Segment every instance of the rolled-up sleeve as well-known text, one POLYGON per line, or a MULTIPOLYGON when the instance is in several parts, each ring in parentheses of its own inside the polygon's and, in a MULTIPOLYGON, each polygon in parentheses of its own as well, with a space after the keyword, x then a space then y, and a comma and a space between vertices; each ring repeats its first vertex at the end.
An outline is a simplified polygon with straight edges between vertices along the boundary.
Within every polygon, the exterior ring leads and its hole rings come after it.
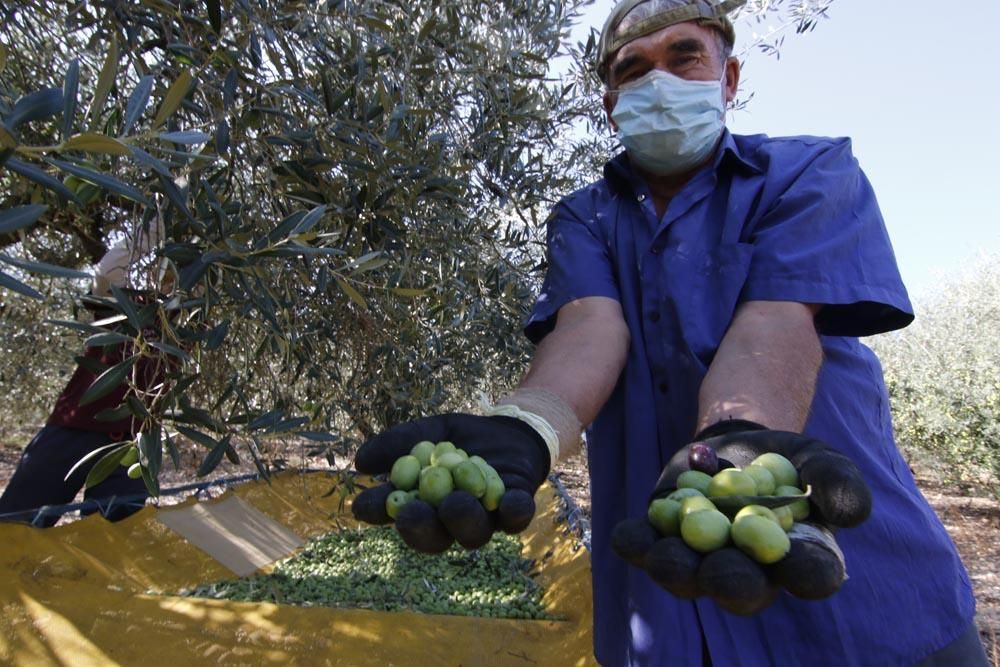
POLYGON ((784 172, 779 192, 764 193, 771 202, 751 231, 753 258, 742 296, 744 300, 789 300, 823 305, 816 321, 819 333, 826 335, 865 336, 904 327, 913 320, 912 308, 900 276, 893 251, 871 184, 858 165, 848 139, 833 139, 815 143, 810 151, 794 151, 801 157, 789 160, 772 158, 771 168, 780 165, 784 172))
POLYGON ((581 298, 599 296, 620 300, 618 285, 615 277, 605 232, 607 220, 594 207, 583 205, 578 201, 582 196, 560 202, 546 221, 547 247, 547 267, 542 287, 523 330, 532 342, 537 343, 554 328, 557 313, 562 306, 581 298))

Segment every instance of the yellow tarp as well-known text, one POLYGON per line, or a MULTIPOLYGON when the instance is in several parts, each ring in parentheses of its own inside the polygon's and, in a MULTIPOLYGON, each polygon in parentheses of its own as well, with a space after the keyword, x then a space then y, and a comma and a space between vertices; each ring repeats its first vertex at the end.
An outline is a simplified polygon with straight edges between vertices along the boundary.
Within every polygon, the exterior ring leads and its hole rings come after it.
MULTIPOLYGON (((185 667, 192 665, 338 665, 351 666, 592 665, 590 563, 588 554, 556 519, 563 507, 548 483, 538 492, 539 513, 523 537, 525 556, 538 561, 545 608, 565 621, 532 621, 288 606, 157 595, 235 576, 229 570, 156 520, 157 508, 148 507, 122 522, 109 523, 97 515, 48 530, 0 523, 0 663, 15 665, 127 665, 185 667)), ((304 539, 333 530, 335 525, 356 526, 348 508, 339 511, 337 494, 323 498, 334 482, 329 475, 284 473, 267 482, 252 482, 227 490, 304 539)))

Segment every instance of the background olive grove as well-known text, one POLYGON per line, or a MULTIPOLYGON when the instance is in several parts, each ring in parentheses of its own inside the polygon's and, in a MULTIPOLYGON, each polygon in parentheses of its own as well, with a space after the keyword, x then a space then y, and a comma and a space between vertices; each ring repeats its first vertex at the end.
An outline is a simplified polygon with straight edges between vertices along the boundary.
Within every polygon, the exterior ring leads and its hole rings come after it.
POLYGON ((942 279, 935 294, 915 301, 916 318, 913 324, 900 331, 870 339, 869 343, 880 357, 885 373, 897 438, 909 460, 925 469, 936 470, 944 482, 964 486, 971 495, 990 495, 1000 499, 1000 351, 996 341, 996 332, 1000 317, 1000 253, 984 255, 963 273, 942 279))
MULTIPOLYGON (((591 70, 596 34, 582 44, 568 38, 586 0, 361 0, 37 1, 0 4, 0 390, 6 399, 0 422, 3 440, 25 440, 44 419, 82 347, 131 339, 140 355, 165 354, 179 362, 167 390, 120 406, 145 420, 140 446, 147 484, 156 490, 158 472, 180 436, 206 447, 198 474, 209 472, 224 456, 252 458, 264 472, 277 444, 293 438, 320 454, 349 453, 367 434, 403 419, 446 409, 470 409, 480 390, 495 396, 518 380, 530 350, 519 331, 544 267, 544 219, 555 200, 595 176, 614 145, 601 117, 599 86, 591 70), (164 268, 178 277, 172 297, 145 306, 121 290, 108 303, 121 315, 122 335, 94 327, 80 305, 92 265, 113 242, 162 221, 166 237, 156 256, 132 273, 130 288, 150 291, 164 268), (162 341, 146 341, 141 331, 153 323, 162 330, 162 341)), ((739 20, 788 23, 798 32, 811 31, 832 0, 749 1, 739 20)), ((106 381, 130 381, 131 363, 106 370, 106 381)), ((755 46, 774 54, 781 38, 755 46)))

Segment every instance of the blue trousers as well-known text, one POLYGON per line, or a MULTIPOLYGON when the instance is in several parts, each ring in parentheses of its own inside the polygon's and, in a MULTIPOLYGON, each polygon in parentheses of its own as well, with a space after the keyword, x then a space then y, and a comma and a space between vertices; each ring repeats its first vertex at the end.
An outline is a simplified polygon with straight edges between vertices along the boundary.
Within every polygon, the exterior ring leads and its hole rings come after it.
MULTIPOLYGON (((36 435, 23 452, 16 471, 0 498, 0 516, 0 520, 24 522, 40 527, 50 527, 58 521, 59 514, 38 515, 37 509, 47 505, 63 505, 72 503, 77 494, 84 486, 87 475, 100 456, 81 466, 67 479, 67 474, 79 460, 94 450, 115 441, 108 434, 46 424, 36 435)), ((84 499, 106 501, 100 503, 100 513, 111 521, 123 520, 143 507, 148 493, 142 479, 133 479, 128 477, 126 468, 118 466, 104 481, 84 491, 84 499), (126 502, 114 502, 109 499, 125 496, 141 496, 126 502)), ((91 514, 99 509, 81 510, 81 514, 91 514)))
POLYGON ((950 644, 918 663, 915 667, 989 667, 989 662, 982 641, 979 634, 977 625, 974 621, 963 635, 950 644))

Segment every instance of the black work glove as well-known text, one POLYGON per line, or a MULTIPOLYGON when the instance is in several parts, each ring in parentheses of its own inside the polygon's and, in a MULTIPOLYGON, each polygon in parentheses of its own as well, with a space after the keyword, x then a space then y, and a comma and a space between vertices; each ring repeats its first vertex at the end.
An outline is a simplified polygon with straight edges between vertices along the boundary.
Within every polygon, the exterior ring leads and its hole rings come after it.
MULTIPOLYGON (((456 490, 447 495, 436 508, 420 499, 412 500, 401 507, 395 519, 395 527, 405 542, 413 549, 427 553, 442 553, 455 541, 468 549, 475 549, 487 543, 497 529, 511 534, 521 532, 530 524, 535 512, 534 494, 549 474, 550 456, 542 437, 527 423, 512 417, 450 413, 402 423, 371 438, 360 447, 355 458, 355 467, 361 473, 376 475, 388 473, 397 459, 409 453, 416 443, 426 440, 431 442, 450 441, 471 456, 479 455, 495 469, 504 483, 505 491, 496 510, 488 512, 478 500, 466 491, 456 490)), ((385 508, 386 499, 393 489, 392 484, 384 484, 359 493, 352 504, 352 512, 358 520, 372 524, 393 523, 385 508)))
POLYGON ((839 527, 856 526, 867 518, 871 509, 871 494, 859 470, 850 459, 819 440, 791 432, 770 430, 752 422, 733 420, 720 423, 699 433, 695 440, 675 454, 662 472, 650 500, 666 496, 674 490, 679 475, 690 468, 689 455, 693 444, 704 443, 716 453, 720 467, 744 467, 764 452, 776 452, 790 460, 798 472, 800 486, 811 488, 809 521, 795 524, 789 535, 791 547, 787 555, 776 563, 762 565, 731 545, 704 555, 690 548, 681 537, 663 537, 646 517, 624 520, 615 527, 611 544, 618 555, 646 571, 655 582, 672 594, 686 598, 708 595, 726 610, 743 615, 755 613, 770 604, 782 588, 801 599, 821 599, 833 594, 846 579, 845 564, 831 532, 839 527))

